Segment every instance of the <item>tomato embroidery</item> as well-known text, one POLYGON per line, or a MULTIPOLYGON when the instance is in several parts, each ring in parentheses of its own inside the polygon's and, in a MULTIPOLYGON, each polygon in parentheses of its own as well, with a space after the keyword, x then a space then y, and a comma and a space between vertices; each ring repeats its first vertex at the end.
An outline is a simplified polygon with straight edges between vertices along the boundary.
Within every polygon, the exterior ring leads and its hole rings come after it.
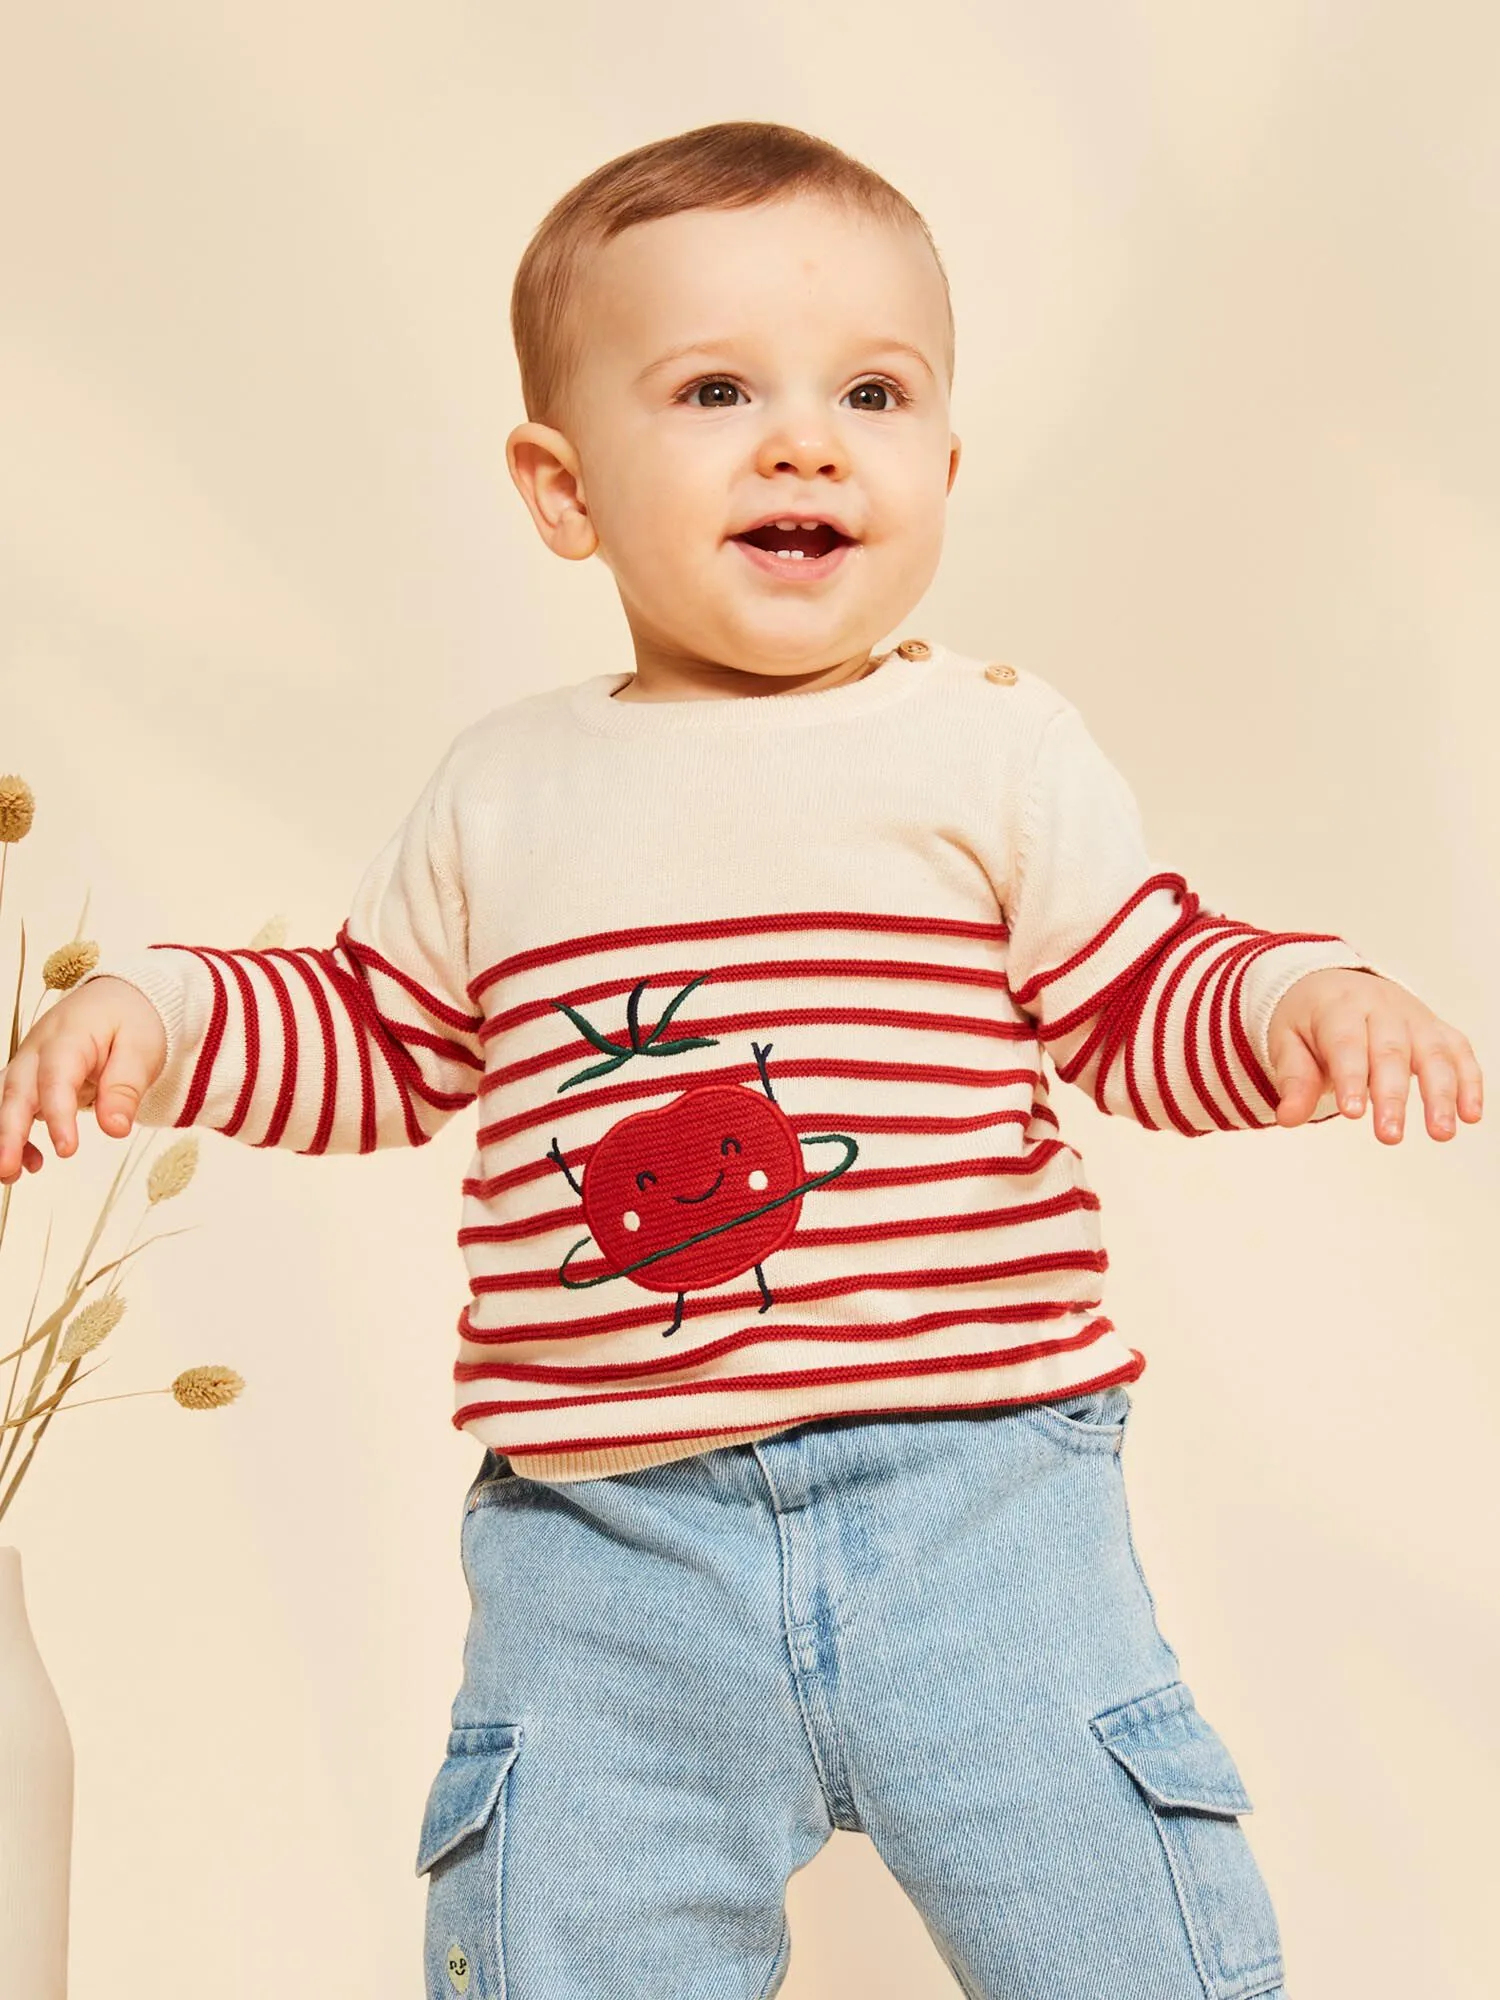
MULTIPOLYGON (((591 1238, 583 1237, 565 1255, 557 1273, 563 1286, 577 1290, 625 1276, 649 1291, 676 1293, 676 1312, 664 1338, 679 1330, 686 1292, 719 1284, 754 1269, 764 1312, 774 1303, 761 1265, 795 1233, 804 1195, 846 1172, 859 1152, 853 1137, 837 1133, 799 1135, 774 1096, 766 1062, 771 1046, 750 1043, 765 1095, 741 1084, 692 1085, 663 1106, 625 1116, 610 1127, 590 1151, 580 1186, 555 1139, 549 1153, 582 1201, 584 1218, 607 1268, 600 1276, 570 1278, 569 1265, 591 1238), (802 1145, 840 1144, 845 1152, 834 1168, 808 1178, 802 1145)), ((708 975, 700 975, 677 993, 648 1037, 642 1040, 637 1009, 648 980, 638 982, 627 1002, 628 1047, 606 1038, 564 1001, 554 1001, 595 1047, 609 1051, 608 1059, 566 1080, 558 1090, 615 1069, 635 1055, 656 1056, 717 1044, 717 1038, 690 1036, 664 1043, 658 1038, 684 999, 708 975)))

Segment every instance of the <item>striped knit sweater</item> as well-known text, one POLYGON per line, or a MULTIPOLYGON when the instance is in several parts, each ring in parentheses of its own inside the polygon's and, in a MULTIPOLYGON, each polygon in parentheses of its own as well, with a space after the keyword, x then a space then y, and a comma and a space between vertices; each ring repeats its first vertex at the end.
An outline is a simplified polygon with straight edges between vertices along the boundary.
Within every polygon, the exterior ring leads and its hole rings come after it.
POLYGON ((659 703, 611 700, 629 676, 608 673, 495 708, 461 731, 361 882, 333 947, 255 950, 160 943, 95 968, 134 983, 162 1014, 167 1062, 138 1111, 144 1126, 206 1126, 245 1143, 320 1155, 424 1144, 461 1110, 477 1119, 457 1238, 467 1262, 452 1423, 535 1479, 591 1478, 757 1438, 810 1419, 998 1407, 1136 1379, 1146 1364, 1104 1311, 1100 1202, 1053 1106, 1041 1053, 1104 1112, 1187 1135, 1275 1124, 1267 1029, 1274 1005, 1299 975, 1326 966, 1376 968, 1336 935, 1270 932, 1203 908, 1180 874, 1151 865, 1134 796, 1069 701, 1040 677, 913 641, 860 680, 820 691, 659 703))

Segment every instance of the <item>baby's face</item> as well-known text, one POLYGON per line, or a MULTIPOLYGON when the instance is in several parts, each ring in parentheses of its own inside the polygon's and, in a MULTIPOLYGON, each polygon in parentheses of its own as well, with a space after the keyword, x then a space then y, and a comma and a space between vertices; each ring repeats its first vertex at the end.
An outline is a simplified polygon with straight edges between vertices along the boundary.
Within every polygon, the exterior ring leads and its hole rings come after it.
POLYGON ((960 443, 950 430, 944 295, 940 275, 922 236, 810 197, 747 209, 689 211, 627 229, 592 257, 578 298, 585 350, 570 390, 566 432, 528 422, 510 435, 510 468, 548 544, 565 557, 601 555, 616 579, 643 675, 662 681, 704 668, 799 678, 857 660, 904 620, 935 574, 960 443), (792 516, 830 523, 845 539, 823 556, 827 535, 797 538, 809 555, 777 555, 746 543, 745 530, 792 516))

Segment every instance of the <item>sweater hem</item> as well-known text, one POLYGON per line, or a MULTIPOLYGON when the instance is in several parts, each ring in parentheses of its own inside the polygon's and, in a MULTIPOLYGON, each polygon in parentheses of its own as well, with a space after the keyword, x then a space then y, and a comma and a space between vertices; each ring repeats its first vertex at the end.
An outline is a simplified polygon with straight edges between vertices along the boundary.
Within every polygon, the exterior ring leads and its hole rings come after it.
POLYGON ((1127 1347, 1128 1360, 1104 1373, 1015 1398, 986 1398, 974 1403, 940 1403, 791 1413, 781 1421, 758 1427, 560 1452, 489 1447, 521 1476, 553 1484, 605 1477, 749 1443, 813 1423, 859 1419, 903 1420, 914 1417, 979 1415, 1065 1399, 1119 1383, 1132 1383, 1145 1371, 1146 1359, 1140 1351, 1127 1347))

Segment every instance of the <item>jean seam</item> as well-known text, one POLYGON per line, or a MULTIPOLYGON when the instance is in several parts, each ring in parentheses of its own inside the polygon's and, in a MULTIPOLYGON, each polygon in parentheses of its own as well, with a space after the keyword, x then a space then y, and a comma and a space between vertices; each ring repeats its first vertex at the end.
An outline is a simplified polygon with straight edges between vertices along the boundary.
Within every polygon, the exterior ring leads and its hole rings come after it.
POLYGON ((1181 1658, 1162 1630, 1157 1602, 1143 1568, 1136 1545, 1122 1457, 1117 1455, 1115 1462, 1120 1486, 1120 1501, 1123 1512, 1125 1542, 1136 1574, 1150 1610, 1153 1628, 1160 1643, 1173 1663, 1174 1684, 1182 1679, 1181 1658))
POLYGON ((1161 1814, 1153 1807, 1152 1814, 1166 1858, 1194 1962, 1209 2000, 1255 2000, 1267 1990, 1254 1984, 1269 1974, 1284 1984, 1284 1958, 1279 1948, 1254 1966, 1246 1967, 1230 1976, 1218 1971, 1224 1956, 1224 1940, 1208 1915, 1201 1916, 1205 1935, 1201 1940, 1192 1915, 1194 1905, 1186 1893, 1179 1866, 1161 1814), (1216 1964, 1210 1968, 1207 1955, 1211 1943, 1216 1964))
POLYGON ((776 1527, 781 1575, 783 1637, 787 1665, 809 1753, 830 1824, 838 1825, 838 1816, 806 1706, 805 1695, 801 1677, 798 1673, 789 1634, 791 1608, 789 1600, 790 1568, 781 1498, 767 1463, 755 1441, 749 1441, 748 1448, 760 1469, 771 1498, 772 1512, 776 1527))
POLYGON ((756 1996, 756 2000, 764 2000, 775 1991, 780 1977, 789 1959, 791 1938, 789 1921, 783 1909, 782 1935, 776 1955, 767 1978, 756 1996))

